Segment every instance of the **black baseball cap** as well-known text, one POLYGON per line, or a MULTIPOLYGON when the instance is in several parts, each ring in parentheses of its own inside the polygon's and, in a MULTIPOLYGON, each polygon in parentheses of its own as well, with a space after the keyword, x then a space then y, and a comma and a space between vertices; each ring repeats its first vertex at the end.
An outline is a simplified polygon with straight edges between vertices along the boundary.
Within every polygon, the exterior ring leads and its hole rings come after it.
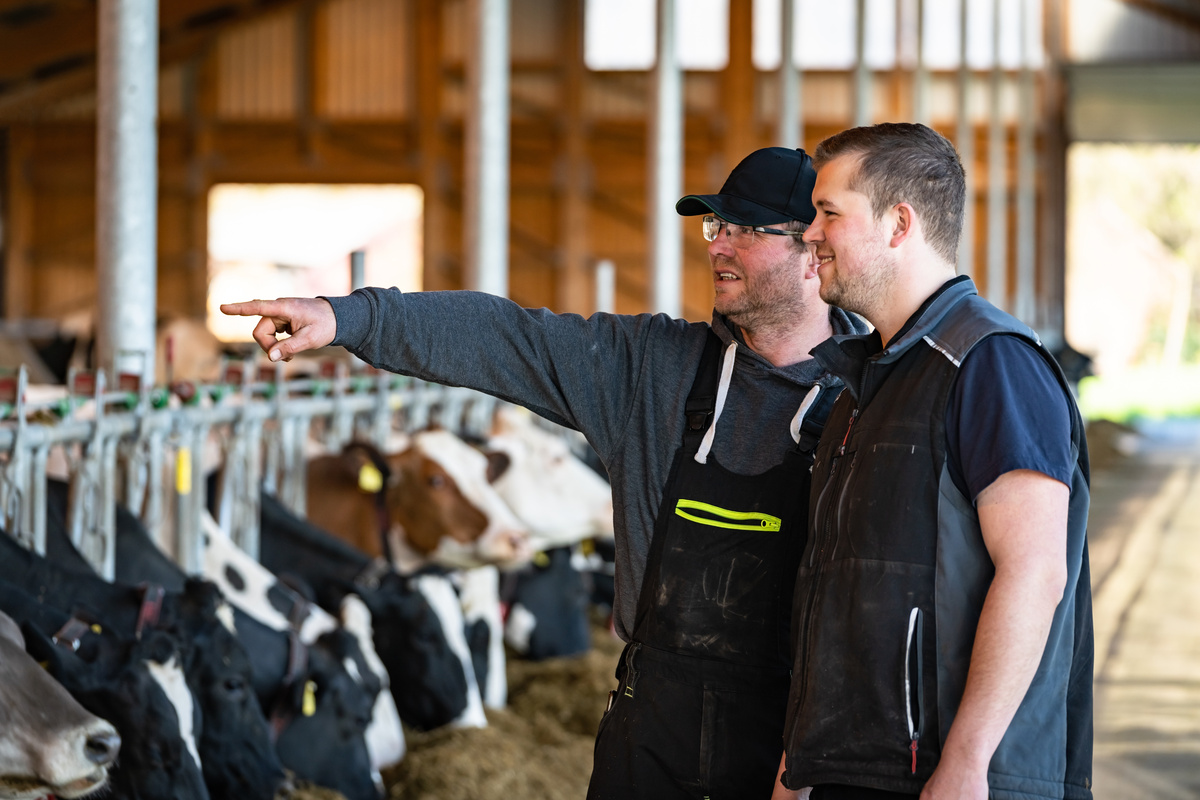
POLYGON ((801 149, 771 147, 753 151, 733 169, 718 194, 685 196, 676 203, 676 212, 683 216, 714 214, 737 225, 762 226, 797 220, 811 225, 816 215, 812 197, 816 176, 810 156, 801 149))

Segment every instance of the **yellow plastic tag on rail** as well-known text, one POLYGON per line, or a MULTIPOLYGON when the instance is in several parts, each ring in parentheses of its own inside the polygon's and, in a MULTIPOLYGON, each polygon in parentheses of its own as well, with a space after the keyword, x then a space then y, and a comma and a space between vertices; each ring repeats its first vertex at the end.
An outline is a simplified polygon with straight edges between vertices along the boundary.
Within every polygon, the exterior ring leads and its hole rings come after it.
POLYGON ((189 495, 192 490, 192 462, 190 448, 186 447, 180 447, 177 452, 176 461, 176 490, 179 495, 189 495))

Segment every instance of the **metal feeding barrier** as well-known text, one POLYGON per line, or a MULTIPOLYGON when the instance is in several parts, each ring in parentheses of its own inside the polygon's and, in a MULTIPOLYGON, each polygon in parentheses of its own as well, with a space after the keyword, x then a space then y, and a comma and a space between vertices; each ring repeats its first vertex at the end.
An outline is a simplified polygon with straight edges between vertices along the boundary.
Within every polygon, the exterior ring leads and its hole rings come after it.
POLYGON ((368 368, 353 373, 345 362, 323 363, 319 377, 286 379, 283 365, 229 359, 222 364, 220 381, 212 384, 177 383, 168 388, 143 385, 135 375, 121 375, 111 388, 104 372, 72 372, 65 387, 47 399, 31 400, 26 369, 0 379, 0 525, 31 551, 46 553, 47 470, 53 460, 64 463, 70 486, 66 525, 72 542, 104 578, 111 580, 115 572, 116 507, 118 500, 140 518, 160 544, 189 574, 201 572, 203 553, 201 518, 207 507, 208 475, 220 466, 217 518, 239 546, 256 558, 259 550, 260 486, 303 517, 305 510, 305 465, 313 440, 334 453, 354 438, 366 440, 385 450, 394 432, 417 431, 434 424, 469 438, 486 439, 498 399, 469 389, 445 387, 368 368))

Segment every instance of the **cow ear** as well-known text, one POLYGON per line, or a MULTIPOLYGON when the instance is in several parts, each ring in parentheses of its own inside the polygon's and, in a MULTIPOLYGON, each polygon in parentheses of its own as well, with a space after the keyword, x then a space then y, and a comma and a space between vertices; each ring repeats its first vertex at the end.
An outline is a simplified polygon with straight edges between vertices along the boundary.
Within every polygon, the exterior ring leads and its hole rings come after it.
POLYGON ((493 483, 497 480, 508 470, 511 465, 511 459, 508 454, 500 451, 485 451, 488 463, 486 476, 488 483, 493 483))
POLYGON ((45 667, 52 677, 62 683, 68 675, 81 668, 82 661, 72 652, 53 643, 48 637, 29 622, 21 624, 21 631, 24 636, 26 652, 45 667))
POLYGON ((24 640, 20 628, 16 622, 6 614, 0 612, 0 637, 11 641, 21 649, 25 647, 24 640))

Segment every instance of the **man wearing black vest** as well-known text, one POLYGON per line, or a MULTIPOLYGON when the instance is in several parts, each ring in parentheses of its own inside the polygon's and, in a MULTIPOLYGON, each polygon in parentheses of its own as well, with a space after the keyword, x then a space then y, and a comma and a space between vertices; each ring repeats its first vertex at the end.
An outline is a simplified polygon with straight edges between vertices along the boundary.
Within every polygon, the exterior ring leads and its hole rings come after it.
POLYGON ((1033 330, 979 298, 969 277, 954 275, 964 202, 964 172, 952 144, 924 125, 883 124, 845 131, 823 141, 816 150, 815 221, 804 237, 816 247, 823 300, 862 315, 877 328, 870 335, 836 336, 813 351, 817 360, 846 381, 817 451, 812 478, 809 538, 796 584, 793 619, 796 650, 785 740, 785 787, 813 787, 812 800, 1017 800, 1090 798, 1092 635, 1086 537, 1088 463, 1081 419, 1062 374, 1033 330))
POLYGON ((820 427, 840 386, 808 353, 829 335, 862 332, 867 326, 820 300, 815 260, 801 235, 814 216, 812 160, 803 151, 766 147, 739 162, 718 194, 684 197, 676 207, 681 216, 705 216, 696 232, 706 238, 715 296, 712 326, 658 315, 559 315, 475 292, 408 293, 368 287, 344 298, 290 299, 223 306, 227 314, 263 315, 254 336, 274 361, 328 343, 343 345, 372 365, 425 379, 475 388, 521 405, 584 433, 610 472, 614 498, 616 549, 615 629, 628 644, 617 669, 619 686, 599 727, 589 799, 768 797, 776 786, 790 672, 790 600, 806 526, 809 468, 820 427))

